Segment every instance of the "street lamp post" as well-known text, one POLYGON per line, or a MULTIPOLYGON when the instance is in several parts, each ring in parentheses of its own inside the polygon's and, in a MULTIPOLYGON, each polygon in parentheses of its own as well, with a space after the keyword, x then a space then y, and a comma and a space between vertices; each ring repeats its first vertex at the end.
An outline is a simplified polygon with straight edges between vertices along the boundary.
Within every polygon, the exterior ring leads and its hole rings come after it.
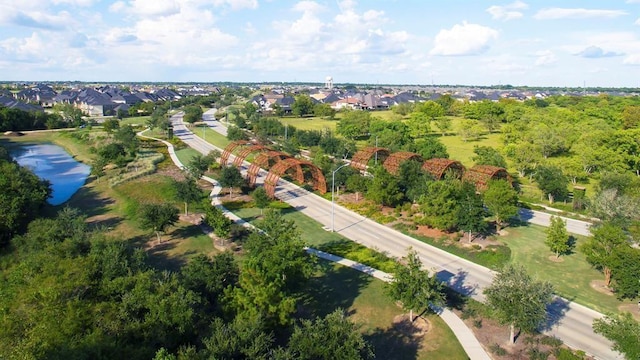
POLYGON ((336 170, 332 171, 332 175, 331 198, 332 202, 331 213, 331 232, 335 232, 334 222, 335 208, 335 198, 334 194, 335 188, 335 175, 338 171, 344 167, 350 165, 348 164, 344 164, 339 167, 336 170))

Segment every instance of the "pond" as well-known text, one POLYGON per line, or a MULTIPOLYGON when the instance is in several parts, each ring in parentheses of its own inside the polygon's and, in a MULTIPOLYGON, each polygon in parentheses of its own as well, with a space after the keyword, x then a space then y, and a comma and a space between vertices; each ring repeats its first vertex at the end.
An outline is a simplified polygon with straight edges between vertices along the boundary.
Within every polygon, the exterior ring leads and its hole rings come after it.
POLYGON ((49 144, 27 144, 11 150, 11 156, 21 165, 29 168, 39 177, 47 180, 51 183, 52 195, 47 201, 52 205, 59 205, 70 199, 72 195, 76 193, 79 188, 83 186, 90 172, 90 167, 77 161, 72 157, 60 146, 49 144))

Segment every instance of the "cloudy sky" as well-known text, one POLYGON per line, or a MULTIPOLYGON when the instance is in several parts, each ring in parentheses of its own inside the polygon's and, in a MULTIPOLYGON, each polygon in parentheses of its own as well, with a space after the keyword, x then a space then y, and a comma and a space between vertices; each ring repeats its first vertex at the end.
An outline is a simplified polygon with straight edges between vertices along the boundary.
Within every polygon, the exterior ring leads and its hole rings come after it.
POLYGON ((519 1, 451 0, 328 0, 306 1, 269 0, 0 0, 0 81, 72 80, 91 81, 176 81, 214 82, 218 81, 263 82, 279 81, 320 82, 331 75, 336 83, 512 85, 548 86, 593 86, 640 87, 640 0, 539 0, 519 1))

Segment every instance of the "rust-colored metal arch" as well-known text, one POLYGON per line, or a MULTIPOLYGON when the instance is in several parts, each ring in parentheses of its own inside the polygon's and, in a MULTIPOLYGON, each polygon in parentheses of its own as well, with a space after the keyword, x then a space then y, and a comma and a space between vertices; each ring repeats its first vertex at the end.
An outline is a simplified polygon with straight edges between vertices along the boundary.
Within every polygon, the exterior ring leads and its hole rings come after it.
POLYGON ((253 144, 249 141, 243 140, 238 140, 240 141, 235 141, 226 146, 223 152, 220 157, 220 163, 222 166, 226 166, 229 158, 230 156, 237 147, 250 145, 253 144))
POLYGON ((248 155, 252 153, 262 151, 266 151, 271 150, 267 147, 262 145, 252 145, 242 149, 239 153, 235 158, 232 164, 236 166, 236 167, 240 167, 248 155))
POLYGON ((365 171, 371 158, 377 153, 381 161, 383 161, 391 155, 390 150, 386 148, 376 147, 367 147, 355 153, 351 161, 350 166, 360 171, 365 171))
POLYGON ((477 191, 486 190, 489 180, 505 179, 511 183, 512 179, 507 170, 501 167, 492 166, 488 165, 476 165, 466 171, 463 176, 463 180, 471 182, 475 184, 477 191))
POLYGON ((276 163, 282 160, 291 157, 287 154, 282 152, 276 151, 266 151, 259 154, 258 155, 251 164, 247 172, 247 178, 250 186, 254 186, 256 182, 257 176, 261 168, 265 169, 269 168, 270 161, 274 159, 276 163))
POLYGON ((465 167, 458 161, 444 158, 431 158, 433 159, 426 160, 423 164, 422 169, 428 172, 437 180, 442 179, 447 172, 451 173, 457 178, 462 178, 465 171, 465 167))
POLYGON ((395 175, 398 173, 400 165, 404 162, 410 160, 414 160, 422 162, 423 161, 422 157, 418 154, 411 152, 395 152, 388 156, 386 160, 384 161, 383 166, 388 172, 395 175))
POLYGON ((295 169, 294 179, 301 184, 305 182, 303 167, 307 168, 310 172, 312 177, 314 189, 318 190, 322 194, 326 193, 326 181, 321 169, 310 162, 292 158, 288 158, 280 161, 271 168, 265 180, 265 188, 269 197, 274 197, 277 184, 281 176, 291 169, 295 169))

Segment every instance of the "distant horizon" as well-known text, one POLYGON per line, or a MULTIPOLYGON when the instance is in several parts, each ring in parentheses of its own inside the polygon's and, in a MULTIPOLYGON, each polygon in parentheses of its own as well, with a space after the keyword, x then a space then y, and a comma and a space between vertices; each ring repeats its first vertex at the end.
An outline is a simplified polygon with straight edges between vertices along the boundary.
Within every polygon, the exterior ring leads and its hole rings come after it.
MULTIPOLYGON (((303 82, 265 81, 92 81, 70 80, 0 80, 0 84, 53 84, 67 83, 74 84, 117 85, 153 84, 160 85, 164 84, 181 85, 216 85, 220 84, 263 85, 311 85, 323 87, 325 83, 316 81, 303 82)), ((486 85, 458 84, 412 84, 408 83, 404 84, 398 83, 394 84, 390 83, 356 83, 352 82, 338 83, 333 83, 334 88, 343 88, 348 86, 375 87, 414 87, 437 88, 477 88, 484 89, 505 90, 525 88, 526 89, 552 89, 557 90, 561 89, 572 90, 609 89, 640 90, 640 86, 632 87, 592 86, 541 86, 502 84, 486 85)))
POLYGON ((461 0, 442 2, 382 0, 374 1, 330 0, 198 0, 188 1, 162 0, 26 0, 0 3, 0 80, 26 82, 35 80, 96 82, 96 77, 114 79, 108 82, 237 83, 321 83, 326 76, 333 76, 335 82, 343 84, 478 84, 465 86, 487 87, 503 84, 541 88, 611 88, 635 88, 640 86, 640 0, 583 1, 461 0))

